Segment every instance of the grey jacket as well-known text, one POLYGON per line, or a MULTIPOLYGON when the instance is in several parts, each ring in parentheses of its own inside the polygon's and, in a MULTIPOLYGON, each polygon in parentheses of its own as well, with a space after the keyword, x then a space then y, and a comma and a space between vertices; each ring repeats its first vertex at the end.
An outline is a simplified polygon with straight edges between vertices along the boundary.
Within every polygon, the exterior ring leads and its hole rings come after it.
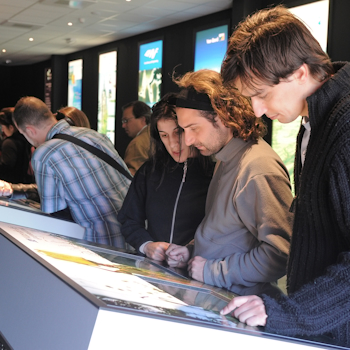
POLYGON ((217 167, 209 188, 206 203, 206 215, 196 231, 194 245, 193 256, 201 256, 207 259, 204 269, 204 282, 213 285, 230 289, 235 285, 251 286, 258 282, 273 282, 285 274, 292 226, 292 214, 288 211, 292 201, 292 196, 288 173, 279 157, 265 141, 261 139, 257 143, 247 142, 234 137, 216 156, 218 160, 217 167))

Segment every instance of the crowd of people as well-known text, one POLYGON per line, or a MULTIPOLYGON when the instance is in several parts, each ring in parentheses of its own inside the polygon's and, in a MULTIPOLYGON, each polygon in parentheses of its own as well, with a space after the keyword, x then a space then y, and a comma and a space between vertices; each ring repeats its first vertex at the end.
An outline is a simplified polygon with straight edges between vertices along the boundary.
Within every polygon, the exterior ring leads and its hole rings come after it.
POLYGON ((41 211, 72 220, 85 227, 87 240, 120 248, 132 247, 136 253, 188 271, 188 275, 195 280, 230 290, 237 286, 251 287, 259 283, 273 283, 286 274, 288 294, 239 296, 235 298, 220 312, 224 315, 231 313, 242 322, 252 326, 265 326, 267 331, 285 335, 306 337, 323 336, 338 345, 350 346, 350 263, 350 171, 348 125, 350 114, 350 64, 346 62, 332 62, 305 25, 282 5, 255 12, 241 22, 232 34, 220 73, 204 69, 173 78, 180 91, 165 94, 152 108, 140 101, 134 101, 122 107, 122 126, 131 140, 123 160, 108 138, 90 129, 89 120, 83 112, 71 107, 64 107, 54 115, 42 101, 34 97, 22 97, 13 108, 2 109, 0 116, 3 135, 0 163, 0 195, 14 198, 23 195, 41 202, 41 211), (262 116, 288 124, 301 115, 303 120, 297 140, 295 163, 295 195, 293 199, 288 172, 280 158, 263 138, 266 132, 262 116))

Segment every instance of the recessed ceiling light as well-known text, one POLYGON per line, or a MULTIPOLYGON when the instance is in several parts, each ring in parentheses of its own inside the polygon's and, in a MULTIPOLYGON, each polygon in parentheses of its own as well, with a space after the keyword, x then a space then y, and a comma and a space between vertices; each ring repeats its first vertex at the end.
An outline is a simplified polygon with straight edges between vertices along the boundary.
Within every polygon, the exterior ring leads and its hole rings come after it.
POLYGON ((34 41, 34 38, 30 37, 32 38, 29 38, 29 41, 34 41))
POLYGON ((67 26, 73 26, 73 23, 71 22, 66 23, 69 25, 67 26))
POLYGON ((127 0, 125 1, 130 2, 132 0, 127 0))
POLYGON ((2 52, 5 53, 6 51, 6 49, 2 49, 2 52))

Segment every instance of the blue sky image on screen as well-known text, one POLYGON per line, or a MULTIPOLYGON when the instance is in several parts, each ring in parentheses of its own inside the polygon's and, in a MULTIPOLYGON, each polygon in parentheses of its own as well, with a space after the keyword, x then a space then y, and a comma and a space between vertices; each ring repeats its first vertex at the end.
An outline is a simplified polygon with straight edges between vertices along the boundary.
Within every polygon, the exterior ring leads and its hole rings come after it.
POLYGON ((160 40, 159 41, 155 41, 150 43, 144 44, 140 46, 139 67, 139 71, 147 70, 155 68, 161 68, 162 66, 162 47, 163 42, 164 41, 160 40))
POLYGON ((162 74, 162 57, 163 41, 161 40, 156 41, 140 45, 139 58, 139 76, 138 99, 146 103, 152 108, 153 104, 159 101, 161 96, 162 74))
POLYGON ((196 71, 202 69, 211 69, 220 72, 221 64, 227 49, 228 33, 228 25, 221 26, 197 32, 196 35, 195 53, 195 57, 194 70, 196 71))
POLYGON ((77 60, 71 61, 68 64, 68 105, 76 108, 81 110, 82 96, 82 74, 83 62, 82 58, 77 60))

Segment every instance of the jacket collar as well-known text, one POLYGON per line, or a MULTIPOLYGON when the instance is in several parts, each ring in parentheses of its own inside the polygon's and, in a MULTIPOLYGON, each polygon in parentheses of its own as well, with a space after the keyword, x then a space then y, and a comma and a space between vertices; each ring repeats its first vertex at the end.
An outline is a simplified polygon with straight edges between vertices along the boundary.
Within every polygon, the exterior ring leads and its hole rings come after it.
POLYGON ((229 161, 235 157, 236 155, 240 153, 242 149, 246 147, 249 142, 244 141, 243 139, 237 138, 233 138, 215 155, 216 159, 217 159, 223 162, 225 162, 229 161))
POLYGON ((329 79, 313 94, 307 98, 308 107, 310 120, 311 128, 312 129, 322 122, 324 116, 329 114, 334 106, 344 97, 350 93, 350 63, 342 62, 337 62, 333 63, 335 74, 329 79))

